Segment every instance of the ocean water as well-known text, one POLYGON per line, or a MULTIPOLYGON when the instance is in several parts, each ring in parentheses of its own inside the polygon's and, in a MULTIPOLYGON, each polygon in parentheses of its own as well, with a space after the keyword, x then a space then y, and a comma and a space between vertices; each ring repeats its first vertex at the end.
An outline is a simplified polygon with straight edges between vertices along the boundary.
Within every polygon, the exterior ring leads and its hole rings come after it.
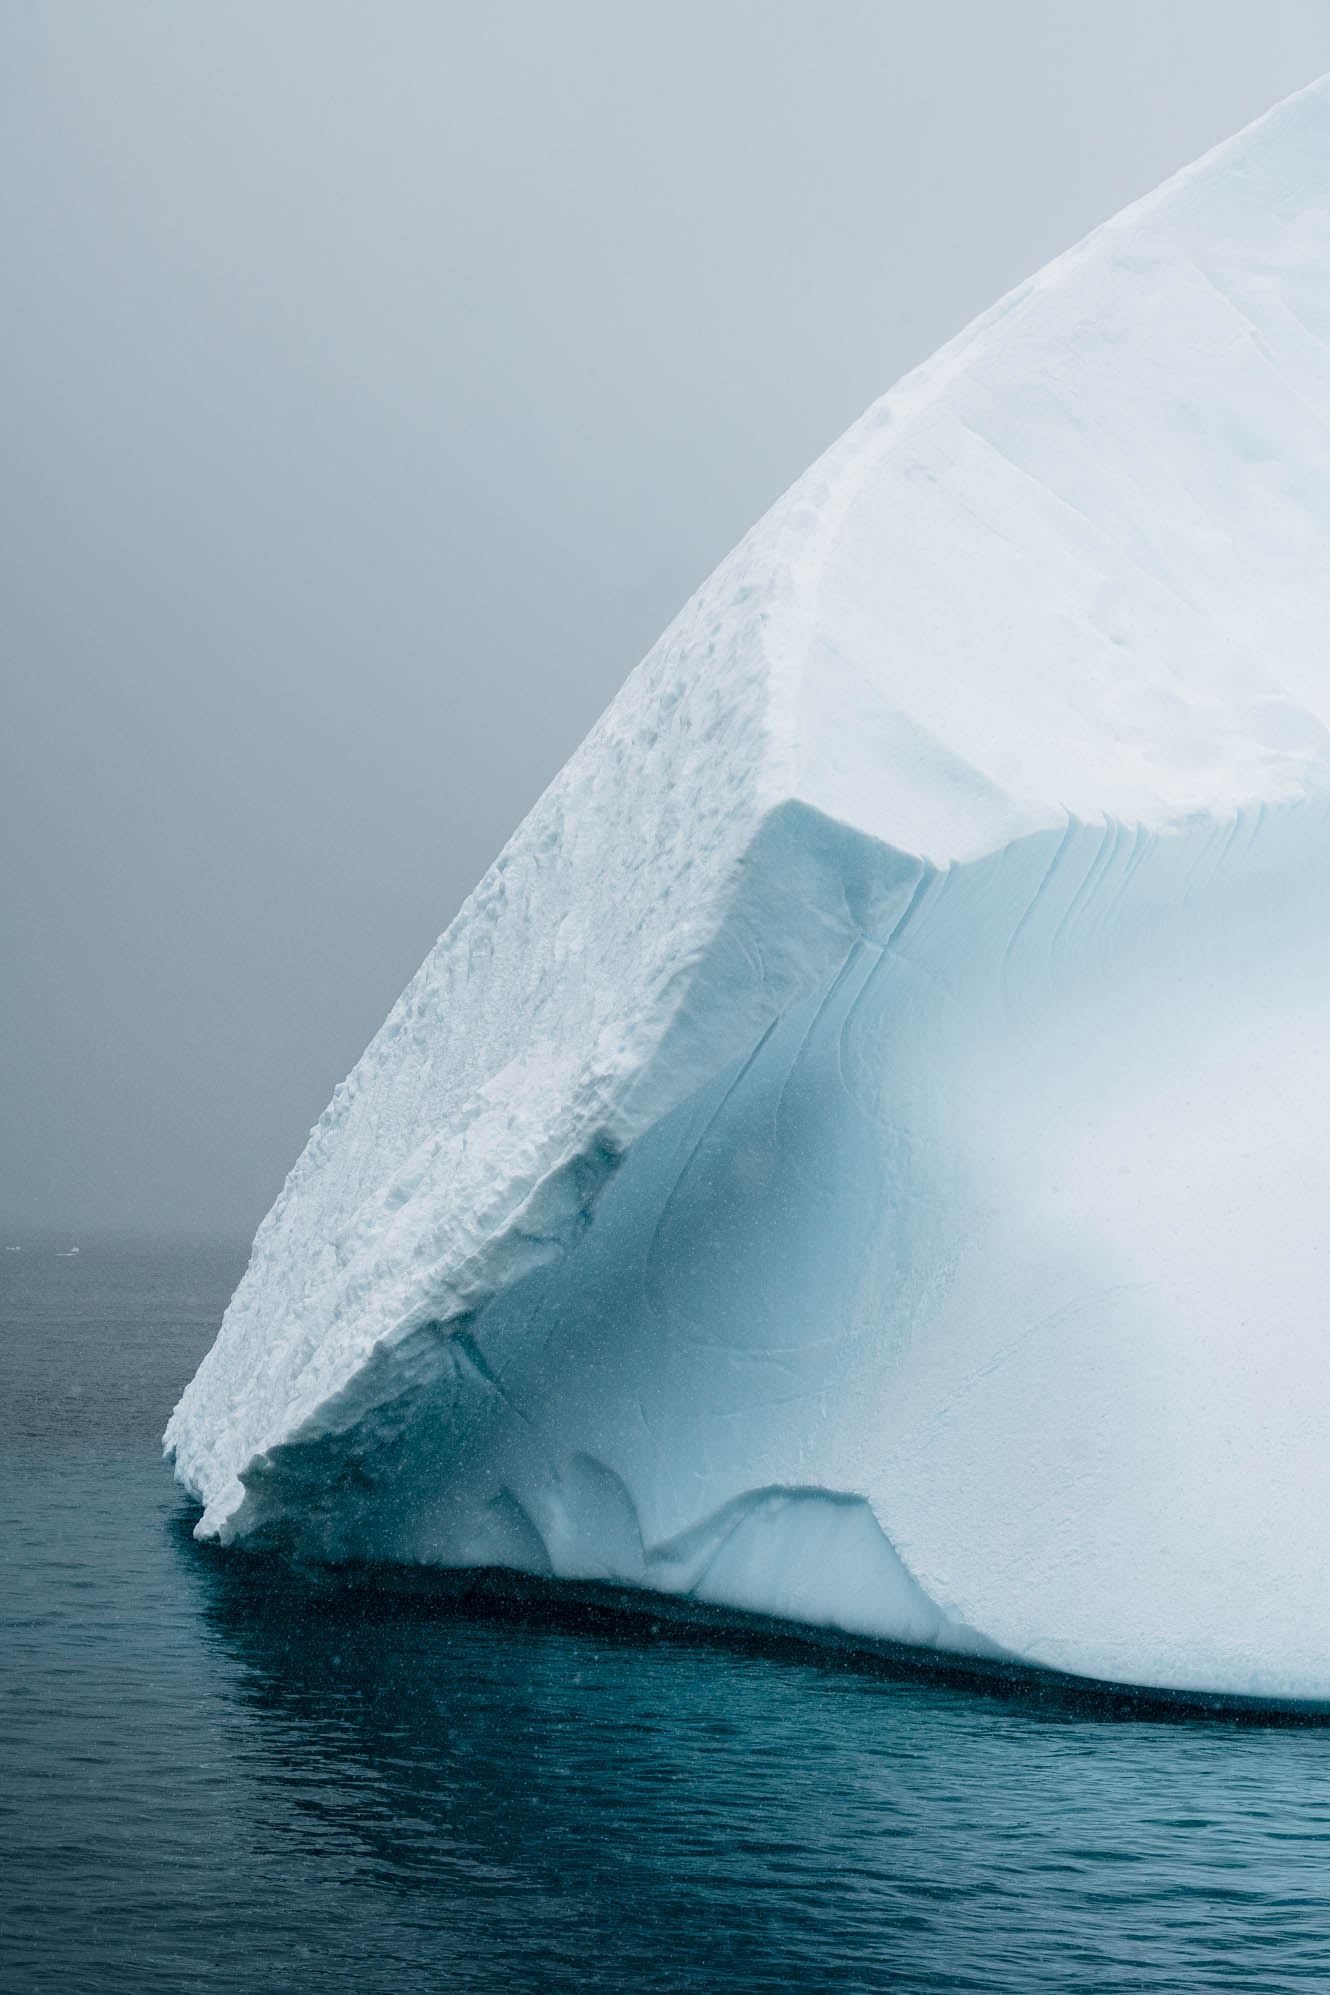
POLYGON ((0 1988, 27 1991, 246 1991, 801 1991, 1243 1991, 1330 1989, 1330 1727, 1198 1719, 1087 1706, 1074 1696, 924 1679, 838 1655, 525 1602, 401 1591, 362 1574, 353 1584, 202 1548, 159 1456, 158 1434, 243 1268, 243 1248, 86 1244, 76 1257, 31 1244, 0 1256, 0 1544, 0 1988))

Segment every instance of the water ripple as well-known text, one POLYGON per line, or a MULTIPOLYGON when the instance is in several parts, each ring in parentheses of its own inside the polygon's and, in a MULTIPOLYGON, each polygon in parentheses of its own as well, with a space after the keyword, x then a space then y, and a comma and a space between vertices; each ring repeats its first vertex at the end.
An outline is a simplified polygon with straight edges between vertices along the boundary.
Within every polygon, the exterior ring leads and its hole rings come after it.
POLYGON ((453 1598, 330 1585, 198 1547, 154 1452, 160 1417, 224 1300, 233 1265, 160 1255, 62 1264, 45 1287, 38 1272, 6 1321, 26 1410, 21 1433, 0 1448, 0 1526, 11 1558, 0 1610, 0 1960, 13 1995, 115 1991, 462 1991, 976 1991, 976 1995, 1318 1990, 1330 1982, 1330 1730, 1099 1716, 1062 1701, 869 1672, 838 1656, 712 1639, 681 1627, 478 1611, 453 1598), (42 1365, 65 1382, 44 1399, 42 1365))

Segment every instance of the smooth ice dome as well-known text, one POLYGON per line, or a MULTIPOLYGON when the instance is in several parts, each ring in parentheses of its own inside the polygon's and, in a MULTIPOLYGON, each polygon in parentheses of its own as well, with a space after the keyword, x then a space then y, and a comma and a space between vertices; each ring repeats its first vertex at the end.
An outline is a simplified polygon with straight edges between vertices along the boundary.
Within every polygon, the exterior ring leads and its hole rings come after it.
POLYGON ((1330 732, 1330 81, 1298 95, 1050 265, 888 394, 775 506, 683 611, 530 815, 432 953, 323 1117, 257 1237, 249 1270, 166 1435, 179 1477, 205 1505, 199 1535, 334 1558, 367 1557, 610 1580, 874 1636, 1006 1655, 1126 1682, 1330 1698, 1330 732))

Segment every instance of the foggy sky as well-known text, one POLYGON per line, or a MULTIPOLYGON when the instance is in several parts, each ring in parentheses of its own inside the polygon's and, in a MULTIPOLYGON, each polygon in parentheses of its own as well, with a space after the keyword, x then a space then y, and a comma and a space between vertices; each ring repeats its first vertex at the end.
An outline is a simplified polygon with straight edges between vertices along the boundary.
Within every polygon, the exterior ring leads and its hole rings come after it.
POLYGON ((0 10, 0 779, 3 1093, 2 1237, 100 1227, 251 1233, 331 1092, 504 839, 683 600, 772 500, 874 397, 1007 288, 1180 165, 1330 66, 1326 0, 612 0, 451 5, 442 0, 5 0, 0 10))

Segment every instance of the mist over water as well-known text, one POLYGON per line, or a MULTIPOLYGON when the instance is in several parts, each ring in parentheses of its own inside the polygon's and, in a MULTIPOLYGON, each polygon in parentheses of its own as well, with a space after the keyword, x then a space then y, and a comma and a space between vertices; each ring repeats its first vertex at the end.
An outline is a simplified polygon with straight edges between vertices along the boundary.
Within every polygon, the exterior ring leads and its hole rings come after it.
POLYGON ((785 488, 892 382, 1057 252, 1330 65, 1325 0, 1177 0, 1069 7, 1064 0, 837 0, 673 0, 670 6, 512 0, 486 8, 403 0, 388 10, 316 0, 119 0, 115 6, 14 0, 0 10, 0 658, 0 929, 7 943, 0 1039, 9 1050, 0 1204, 9 1224, 234 1229, 250 1237, 314 1122, 436 937, 621 683, 702 580, 785 488))
POLYGON ((158 1431, 240 1274, 243 1249, 90 1245, 69 1259, 33 1244, 0 1260, 4 1374, 14 1416, 0 1443, 0 1521, 10 1565, 0 1604, 0 1959, 7 1990, 565 1990, 1278 1990, 1323 1986, 1330 1934, 1324 1891, 1330 1828, 1330 1728, 1105 1718, 1063 1701, 981 1693, 665 1627, 489 1615, 445 1597, 348 1586, 193 1544, 190 1512, 158 1459, 158 1431))

